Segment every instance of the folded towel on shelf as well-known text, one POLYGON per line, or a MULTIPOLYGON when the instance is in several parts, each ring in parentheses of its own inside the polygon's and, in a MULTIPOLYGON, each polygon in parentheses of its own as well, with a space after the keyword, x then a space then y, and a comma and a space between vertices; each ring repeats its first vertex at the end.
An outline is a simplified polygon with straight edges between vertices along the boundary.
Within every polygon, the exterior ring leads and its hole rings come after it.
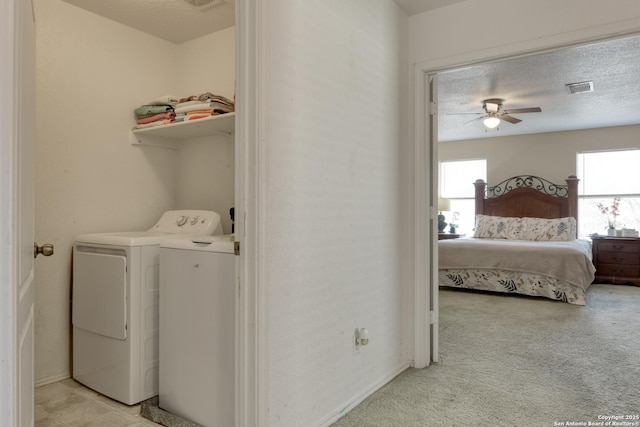
POLYGON ((209 100, 214 98, 218 96, 216 95, 215 95, 210 92, 205 92, 205 93, 198 95, 197 98, 198 100, 203 101, 209 100))
POLYGON ((184 120, 187 121, 199 119, 206 118, 211 116, 211 114, 192 114, 194 115, 190 115, 186 116, 184 120))
POLYGON ((179 102, 179 98, 175 96, 171 95, 165 95, 160 97, 146 103, 145 105, 169 105, 174 106, 179 102))
POLYGON ((213 103, 214 115, 228 113, 236 111, 234 109, 224 105, 220 105, 215 103, 213 103))
POLYGON ((179 99, 179 103, 183 103, 193 101, 198 101, 198 95, 193 95, 191 96, 190 96, 182 98, 179 99))
POLYGON ((177 104, 175 108, 175 113, 180 113, 199 110, 207 110, 212 108, 211 102, 188 101, 186 102, 177 104))
POLYGON ((159 120, 154 122, 143 124, 136 124, 133 129, 139 129, 151 127, 160 126, 170 124, 172 123, 172 120, 168 119, 164 120, 159 120))
POLYGON ((173 111, 173 106, 169 105, 145 105, 135 108, 134 113, 137 117, 141 117, 148 116, 165 112, 169 112, 173 111))
POLYGON ((200 110, 195 110, 189 111, 184 114, 188 115, 199 114, 203 114, 212 115, 214 111, 213 109, 204 109, 200 110))
POLYGON ((232 110, 229 111, 234 111, 235 106, 235 102, 223 96, 214 94, 210 92, 206 92, 199 95, 194 95, 180 99, 179 104, 190 102, 198 101, 202 102, 209 101, 215 102, 226 106, 232 110))
POLYGON ((204 101, 193 100, 189 101, 183 101, 179 102, 176 106, 176 108, 191 106, 209 105, 211 103, 208 101, 204 101))
POLYGON ((137 120, 137 124, 146 124, 162 120, 172 120, 176 117, 174 112, 164 112, 166 113, 161 113, 153 115, 149 117, 142 118, 137 120))
POLYGON ((173 123, 199 119, 235 111, 235 106, 234 102, 223 96, 214 94, 210 92, 179 99, 175 96, 171 95, 165 95, 150 101, 134 110, 136 118, 136 124, 134 129, 156 126, 173 123))
POLYGON ((234 105, 234 102, 224 96, 212 94, 211 92, 207 92, 198 96, 198 100, 202 101, 209 100, 218 102, 222 104, 226 104, 232 106, 234 105))

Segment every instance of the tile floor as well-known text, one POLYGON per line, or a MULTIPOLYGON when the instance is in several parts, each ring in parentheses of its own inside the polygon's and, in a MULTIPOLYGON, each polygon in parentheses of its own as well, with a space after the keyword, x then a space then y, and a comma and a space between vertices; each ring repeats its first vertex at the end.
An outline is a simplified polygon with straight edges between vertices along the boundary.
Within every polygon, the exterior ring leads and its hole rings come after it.
POLYGON ((83 426, 106 427, 129 427, 162 426, 138 415, 140 411, 140 405, 128 406, 108 398, 86 387, 72 379, 68 379, 35 388, 35 427, 78 427, 83 426))

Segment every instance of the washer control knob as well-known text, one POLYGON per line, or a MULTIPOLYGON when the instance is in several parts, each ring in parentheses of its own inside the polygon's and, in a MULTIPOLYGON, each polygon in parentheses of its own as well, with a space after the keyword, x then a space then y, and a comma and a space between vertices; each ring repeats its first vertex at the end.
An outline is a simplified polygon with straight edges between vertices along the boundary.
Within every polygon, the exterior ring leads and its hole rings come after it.
POLYGON ((181 215, 183 216, 178 217, 176 221, 176 224, 181 227, 185 225, 189 219, 187 216, 181 215))
POLYGON ((196 225, 197 224, 199 220, 199 216, 197 216, 193 217, 190 221, 191 226, 192 225, 196 225))

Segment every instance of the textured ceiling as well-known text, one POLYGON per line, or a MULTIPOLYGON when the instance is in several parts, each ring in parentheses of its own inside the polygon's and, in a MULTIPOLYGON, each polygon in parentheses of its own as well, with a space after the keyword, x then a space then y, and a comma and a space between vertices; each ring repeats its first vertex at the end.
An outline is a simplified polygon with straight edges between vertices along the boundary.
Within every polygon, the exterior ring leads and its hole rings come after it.
POLYGON ((225 0, 222 4, 202 10, 198 10, 179 0, 62 0, 76 6, 104 17, 168 41, 179 44, 235 25, 235 0, 225 0))
POLYGON ((439 96, 438 111, 439 140, 443 141, 592 128, 640 124, 640 37, 636 36, 565 49, 521 58, 482 64, 439 74, 438 79, 439 96), (512 114, 523 121, 517 124, 502 122, 498 130, 486 131, 480 120, 468 122, 479 116, 471 114, 456 115, 451 113, 469 113, 482 111, 482 101, 488 98, 504 98, 504 109, 541 107, 541 113, 512 114), (594 88, 593 92, 570 95, 565 84, 592 80, 594 88))

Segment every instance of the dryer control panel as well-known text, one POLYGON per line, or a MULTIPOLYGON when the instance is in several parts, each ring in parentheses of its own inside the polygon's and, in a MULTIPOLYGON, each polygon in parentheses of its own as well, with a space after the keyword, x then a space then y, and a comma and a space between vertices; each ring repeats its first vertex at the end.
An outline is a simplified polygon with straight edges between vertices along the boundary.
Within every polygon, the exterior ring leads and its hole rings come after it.
POLYGON ((221 218, 219 214, 213 211, 195 210, 176 210, 172 211, 166 211, 154 226, 149 231, 172 234, 209 235, 217 235, 222 234, 221 218))

